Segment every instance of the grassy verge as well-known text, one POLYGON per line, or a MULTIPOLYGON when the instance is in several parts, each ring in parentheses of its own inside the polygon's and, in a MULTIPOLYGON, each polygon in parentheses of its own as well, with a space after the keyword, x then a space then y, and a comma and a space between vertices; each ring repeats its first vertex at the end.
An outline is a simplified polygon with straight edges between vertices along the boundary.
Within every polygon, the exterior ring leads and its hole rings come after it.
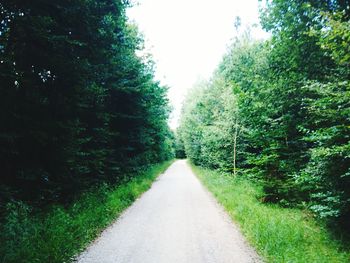
POLYGON ((243 233, 250 242, 265 259, 269 262, 332 263, 350 262, 350 254, 349 250, 345 251, 341 249, 341 245, 332 239, 325 229, 317 223, 308 212, 295 209, 287 209, 274 205, 270 205, 259 202, 259 198, 262 193, 261 188, 244 179, 237 178, 214 171, 205 169, 192 165, 192 169, 208 189, 212 192, 219 202, 223 205, 234 221, 238 223, 243 233))
POLYGON ((50 262, 50 263, 71 261, 74 256, 87 246, 87 244, 97 237, 100 232, 119 216, 122 211, 133 203, 133 201, 149 188, 156 177, 167 169, 172 162, 171 161, 156 165, 125 183, 113 189, 106 186, 102 186, 97 189, 86 193, 68 208, 64 208, 60 206, 53 207, 50 211, 44 214, 32 216, 28 208, 22 204, 14 204, 10 207, 4 224, 0 228, 0 262, 8 263, 13 262, 50 262))

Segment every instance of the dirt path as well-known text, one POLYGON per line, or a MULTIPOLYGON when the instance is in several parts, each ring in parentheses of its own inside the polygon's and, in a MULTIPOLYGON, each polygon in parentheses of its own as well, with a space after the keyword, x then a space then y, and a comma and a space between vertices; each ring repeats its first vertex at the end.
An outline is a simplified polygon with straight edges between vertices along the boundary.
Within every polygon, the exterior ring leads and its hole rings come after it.
POLYGON ((185 161, 181 160, 176 162, 153 184, 152 188, 138 200, 82 254, 77 261, 81 263, 88 263, 93 262, 98 263, 117 263, 121 262, 134 263, 184 263, 211 262, 215 263, 232 262, 242 263, 249 262, 261 262, 256 254, 246 243, 236 227, 230 220, 228 216, 201 184, 189 168, 185 161))

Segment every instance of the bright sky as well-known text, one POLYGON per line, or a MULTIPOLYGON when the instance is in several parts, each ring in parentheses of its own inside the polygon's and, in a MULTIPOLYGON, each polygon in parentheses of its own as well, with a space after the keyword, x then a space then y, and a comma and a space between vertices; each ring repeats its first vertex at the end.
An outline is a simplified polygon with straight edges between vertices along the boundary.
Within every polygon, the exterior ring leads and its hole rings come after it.
MULTIPOLYGON (((137 23, 146 40, 146 50, 153 55, 156 65, 156 77, 161 83, 170 87, 168 95, 173 108, 173 112, 170 122, 170 128, 177 128, 183 100, 187 92, 195 83, 199 79, 209 79, 225 53, 231 39, 235 36, 236 32, 234 25, 235 17, 240 16, 243 28, 248 25, 259 24, 258 11, 258 0, 159 0, 138 0, 139 4, 128 10, 129 19, 137 23)), ((267 34, 257 28, 251 31, 254 38, 266 38, 267 34)))

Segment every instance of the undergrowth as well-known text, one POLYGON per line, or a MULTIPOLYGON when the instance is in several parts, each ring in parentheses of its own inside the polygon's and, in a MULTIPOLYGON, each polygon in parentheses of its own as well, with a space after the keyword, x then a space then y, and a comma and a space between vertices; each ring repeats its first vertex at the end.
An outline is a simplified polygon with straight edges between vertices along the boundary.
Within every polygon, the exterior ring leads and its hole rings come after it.
POLYGON ((329 233, 320 223, 315 220, 310 212, 296 209, 288 209, 273 205, 260 202, 260 199, 263 195, 261 187, 245 179, 225 174, 191 165, 193 170, 199 178, 225 208, 234 221, 238 223, 242 232, 253 246, 255 247, 260 255, 264 257, 267 262, 314 263, 345 263, 350 262, 350 255, 349 248, 345 249, 341 243, 333 239, 329 233))
POLYGON ((69 262, 93 240, 98 236, 101 231, 105 228, 120 215, 122 211, 132 204, 135 199, 139 197, 142 193, 149 189, 154 179, 166 169, 172 162, 168 161, 160 164, 155 165, 124 183, 114 188, 104 185, 85 193, 76 201, 67 208, 60 206, 54 206, 48 211, 33 215, 30 208, 22 203, 12 203, 7 206, 7 211, 6 216, 0 229, 0 262, 6 263, 35 262, 48 262, 52 263, 59 262, 69 262))

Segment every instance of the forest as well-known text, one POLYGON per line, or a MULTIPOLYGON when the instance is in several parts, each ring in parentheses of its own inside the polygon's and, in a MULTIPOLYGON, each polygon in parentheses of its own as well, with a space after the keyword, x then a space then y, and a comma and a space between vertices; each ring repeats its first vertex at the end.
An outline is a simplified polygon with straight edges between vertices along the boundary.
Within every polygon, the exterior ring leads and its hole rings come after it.
POLYGON ((183 106, 181 124, 177 131, 180 148, 194 164, 232 174, 232 176, 243 177, 263 185, 264 195, 261 202, 278 204, 283 207, 291 207, 309 210, 323 222, 330 225, 333 230, 340 227, 342 235, 349 234, 350 224, 350 32, 350 1, 304 1, 296 0, 288 1, 274 0, 267 2, 260 12, 261 22, 264 29, 271 33, 271 38, 267 40, 254 40, 248 29, 233 40, 222 60, 209 81, 199 81, 189 93, 183 106))
POLYGON ((4 204, 12 200, 19 200, 38 205, 43 205, 53 202, 66 202, 81 190, 101 182, 117 182, 121 175, 147 165, 169 159, 172 155, 172 135, 167 124, 168 115, 170 110, 166 96, 167 89, 154 80, 153 62, 146 56, 138 56, 136 51, 141 51, 143 46, 142 39, 135 25, 128 23, 125 13, 129 1, 47 1, 11 1, 1 1, 0 46, 0 110, 1 114, 0 143, 1 176, 0 203, 4 204))
MULTIPOLYGON (((172 131, 168 124, 171 108, 167 94, 168 88, 156 80, 156 68, 152 56, 146 51, 144 38, 135 23, 130 22, 125 11, 135 3, 131 0, 30 0, 0 0, 0 262, 69 262, 92 241, 144 192, 150 188, 154 180, 167 169, 175 157, 188 159, 198 177, 213 181, 219 194, 222 186, 235 194, 237 204, 248 202, 268 205, 269 212, 282 208, 281 218, 291 211, 303 211, 337 236, 337 240, 347 244, 350 237, 350 0, 273 0, 261 1, 260 17, 262 28, 272 35, 268 40, 256 40, 248 29, 242 29, 238 18, 232 27, 237 33, 210 79, 199 81, 189 92, 183 104, 181 120, 177 131, 172 131), (248 195, 245 186, 236 187, 234 178, 241 178, 262 187, 262 195, 257 198, 248 195), (212 172, 212 177, 204 175, 202 168, 212 172), (229 178, 231 185, 217 186, 229 178)), ((310 243, 303 224, 300 224, 301 255, 305 245, 310 243)), ((286 262, 279 249, 274 256, 283 258, 275 262, 286 262)), ((328 241, 320 235, 321 239, 325 247, 328 241)), ((312 231, 316 232, 320 229, 318 224, 312 231)), ((246 213, 247 217, 254 218, 254 214, 246 213)), ((269 250, 262 246, 260 252, 269 250)), ((286 253, 292 250, 286 245, 286 253)))
MULTIPOLYGON (((70 250, 60 259, 54 258, 62 256, 62 246, 57 253, 49 252, 50 257, 40 260, 38 255, 30 255, 35 249, 29 239, 36 235, 38 239, 48 234, 48 227, 41 221, 51 217, 59 228, 58 219, 65 224, 69 218, 57 219, 69 206, 91 189, 100 189, 84 200, 93 207, 100 204, 107 189, 127 181, 150 166, 173 158, 173 135, 167 124, 170 109, 167 97, 167 88, 154 79, 154 62, 143 50, 143 39, 136 26, 127 20, 126 9, 132 4, 127 0, 105 0, 99 1, 63 0, 45 1, 1 0, 0 5, 0 162, 1 169, 0 198, 1 245, 0 252, 0 262, 26 262, 62 262, 71 256, 70 250), (27 250, 18 253, 18 249, 27 250)), ((108 212, 100 219, 96 216, 100 211, 90 209, 96 218, 89 227, 86 222, 77 222, 87 228, 105 223, 108 212)), ((76 233, 72 238, 73 242, 85 235, 93 237, 92 230, 86 229, 84 233, 76 233)), ((55 233, 45 241, 53 247, 52 241, 60 236, 55 233)), ((62 239, 70 231, 61 228, 62 239)), ((136 198, 131 192, 130 198, 125 194, 124 200, 136 198)), ((70 224, 70 229, 78 227, 70 224)))

